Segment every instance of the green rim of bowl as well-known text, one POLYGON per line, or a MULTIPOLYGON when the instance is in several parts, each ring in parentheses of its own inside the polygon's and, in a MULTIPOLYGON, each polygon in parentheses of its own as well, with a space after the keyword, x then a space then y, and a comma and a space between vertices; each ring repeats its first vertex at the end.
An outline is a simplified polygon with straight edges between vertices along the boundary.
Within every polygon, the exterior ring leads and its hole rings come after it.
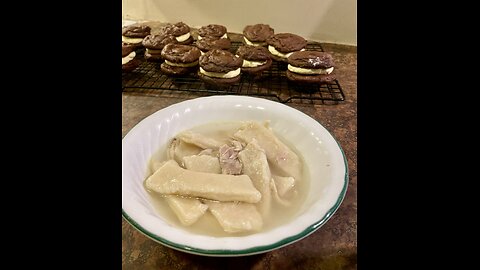
POLYGON ((341 192, 336 202, 319 221, 314 223, 298 234, 285 238, 272 244, 261 246, 257 246, 245 249, 239 250, 215 249, 202 249, 189 246, 183 245, 169 241, 150 232, 136 222, 122 209, 122 214, 126 221, 143 234, 155 241, 177 250, 199 255, 222 256, 240 256, 257 254, 266 252, 277 249, 302 239, 313 233, 329 220, 340 206, 345 196, 349 182, 348 169, 348 163, 344 152, 337 140, 330 134, 334 139, 338 146, 342 154, 345 166, 344 184, 341 192))

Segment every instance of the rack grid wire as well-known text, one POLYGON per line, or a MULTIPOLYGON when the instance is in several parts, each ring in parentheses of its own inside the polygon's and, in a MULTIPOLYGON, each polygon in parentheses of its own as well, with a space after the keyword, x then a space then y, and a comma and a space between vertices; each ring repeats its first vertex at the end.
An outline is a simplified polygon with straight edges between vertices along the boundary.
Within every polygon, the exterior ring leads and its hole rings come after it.
MULTIPOLYGON (((284 103, 307 104, 320 104, 333 105, 345 100, 345 96, 337 79, 331 83, 318 85, 314 84, 309 85, 290 82, 286 77, 287 64, 282 62, 273 61, 271 68, 263 72, 260 79, 252 77, 244 73, 241 74, 241 79, 239 82, 227 87, 220 88, 216 88, 206 84, 198 78, 197 74, 193 73, 183 76, 171 77, 163 74, 160 68, 160 63, 145 61, 143 55, 143 50, 137 50, 137 55, 136 59, 140 60, 140 64, 135 70, 128 72, 122 72, 122 91, 126 93, 154 96, 170 96, 175 95, 188 98, 188 94, 192 94, 204 96, 215 95, 240 95, 260 97, 284 103)), ((320 43, 314 42, 308 42, 306 50, 313 50, 324 51, 320 43)), ((230 51, 234 53, 242 43, 233 41, 230 51)))

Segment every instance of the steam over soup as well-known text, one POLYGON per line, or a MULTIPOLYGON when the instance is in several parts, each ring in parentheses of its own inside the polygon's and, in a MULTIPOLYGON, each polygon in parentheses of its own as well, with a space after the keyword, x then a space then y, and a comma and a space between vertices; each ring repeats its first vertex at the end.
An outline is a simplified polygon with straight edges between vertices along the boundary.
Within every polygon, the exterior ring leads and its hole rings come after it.
POLYGON ((165 146, 152 156, 148 176, 144 184, 158 213, 171 223, 180 226, 195 233, 216 236, 245 235, 267 230, 287 222, 295 217, 305 196, 308 185, 308 171, 299 153, 295 151, 294 142, 288 142, 281 138, 269 127, 268 122, 243 121, 212 123, 196 127, 179 133, 165 146))

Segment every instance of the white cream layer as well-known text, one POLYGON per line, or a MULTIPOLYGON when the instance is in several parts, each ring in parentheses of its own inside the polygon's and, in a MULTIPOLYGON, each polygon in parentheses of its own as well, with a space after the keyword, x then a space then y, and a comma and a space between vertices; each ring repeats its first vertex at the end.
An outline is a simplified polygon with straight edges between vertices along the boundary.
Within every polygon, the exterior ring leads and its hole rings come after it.
POLYGON ((188 63, 174 63, 167 60, 165 60, 165 63, 171 66, 184 67, 193 67, 197 65, 198 65, 198 60, 194 62, 188 63))
POLYGON ((238 76, 240 73, 241 69, 239 68, 235 70, 227 72, 228 73, 210 72, 206 71, 200 67, 199 69, 201 73, 205 75, 210 77, 221 78, 232 78, 238 76))
POLYGON ((331 67, 327 69, 309 69, 292 66, 293 65, 288 64, 287 68, 292 72, 300 74, 307 74, 305 75, 313 74, 329 74, 333 71, 334 67, 331 67))
POLYGON ((122 65, 126 64, 132 60, 136 55, 135 51, 132 51, 131 53, 124 57, 122 57, 122 65))
MULTIPOLYGON (((228 38, 227 33, 225 33, 221 38, 221 39, 225 39, 228 38)), ((198 35, 198 40, 201 40, 202 38, 202 36, 198 35)))
POLYGON ((175 37, 178 42, 182 42, 187 40, 190 36, 190 32, 187 33, 183 35, 181 35, 177 37, 175 37))
POLYGON ((133 44, 137 44, 142 42, 143 40, 143 38, 134 38, 126 37, 122 35, 122 41, 126 43, 133 44))
POLYGON ((253 61, 243 60, 243 62, 242 67, 247 68, 256 67, 261 66, 267 63, 267 61, 259 62, 261 61, 253 61))
POLYGON ((253 42, 249 40, 244 36, 244 38, 243 36, 245 42, 247 45, 256 46, 263 46, 267 44, 264 42, 253 42))
MULTIPOLYGON (((294 53, 294 52, 287 53, 285 54, 278 51, 273 46, 269 45, 268 48, 268 49, 273 55, 284 58, 288 58, 290 55, 294 53)), ((305 51, 305 49, 301 49, 300 51, 305 51)))

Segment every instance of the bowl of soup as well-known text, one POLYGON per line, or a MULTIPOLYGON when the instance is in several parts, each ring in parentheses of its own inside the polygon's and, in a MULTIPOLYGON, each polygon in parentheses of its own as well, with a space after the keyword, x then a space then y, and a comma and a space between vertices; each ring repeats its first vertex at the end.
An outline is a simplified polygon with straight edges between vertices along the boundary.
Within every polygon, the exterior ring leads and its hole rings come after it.
POLYGON ((348 170, 345 156, 338 142, 319 122, 300 111, 280 103, 261 98, 225 95, 198 98, 178 103, 160 110, 145 118, 129 131, 122 141, 122 215, 133 227, 160 244, 185 252, 208 256, 242 256, 266 252, 286 246, 307 237, 326 223, 340 206, 348 187, 348 170))

